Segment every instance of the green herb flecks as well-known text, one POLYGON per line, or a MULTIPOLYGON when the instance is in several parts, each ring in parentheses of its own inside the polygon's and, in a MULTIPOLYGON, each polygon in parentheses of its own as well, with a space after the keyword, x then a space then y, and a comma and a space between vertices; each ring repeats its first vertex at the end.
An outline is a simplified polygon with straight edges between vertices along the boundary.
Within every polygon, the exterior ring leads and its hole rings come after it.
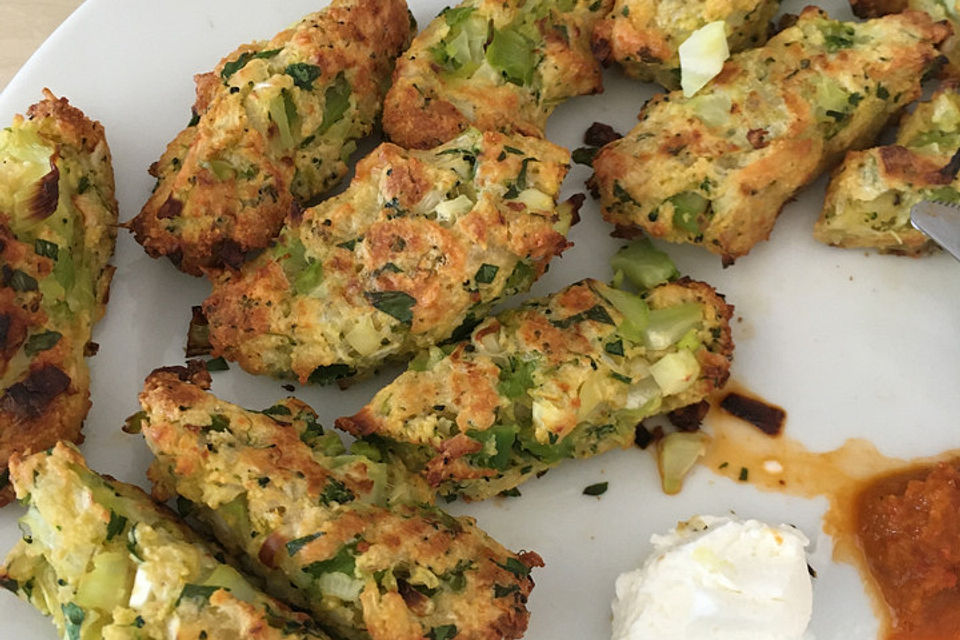
POLYGON ((603 494, 607 491, 609 482, 601 482, 599 483, 591 484, 583 489, 583 495, 592 496, 599 496, 603 494))
POLYGON ((510 275, 507 279, 505 285, 505 294, 510 295, 528 290, 536 278, 536 273, 532 267, 523 261, 518 261, 510 275))
POLYGON ((58 259, 59 247, 57 244, 39 238, 34 241, 34 250, 36 254, 49 258, 56 261, 58 259))
POLYGON ((281 49, 275 49, 273 50, 267 50, 259 52, 245 52, 236 59, 225 64, 220 74, 222 79, 226 80, 235 73, 244 67, 250 61, 254 59, 268 59, 273 57, 280 53, 281 49))
POLYGON ((434 627, 428 633, 426 637, 430 640, 450 640, 459 634, 456 626, 452 624, 448 625, 445 625, 434 627))
POLYGON ((106 539, 108 541, 112 540, 117 535, 121 534, 125 529, 127 522, 127 518, 111 510, 110 515, 110 519, 107 526, 106 539))
POLYGON ((313 82, 322 75, 322 69, 315 65, 307 63, 292 63, 286 67, 285 73, 293 78, 294 85, 304 90, 309 91, 313 89, 313 82))
POLYGON ((25 292, 38 290, 38 284, 36 279, 19 269, 12 269, 5 264, 2 269, 3 281, 3 285, 16 291, 25 292))
POLYGON ((477 466, 505 471, 509 465, 512 449, 518 433, 518 427, 506 425, 497 425, 484 430, 467 430, 466 435, 480 443, 481 447, 480 451, 467 455, 467 459, 477 466))
POLYGON ((40 352, 48 350, 52 348, 60 341, 62 334, 56 331, 48 330, 41 333, 31 335, 27 340, 24 347, 25 352, 27 356, 31 357, 40 352))
POLYGON ((482 284, 488 284, 493 282, 499 270, 498 266, 485 263, 484 262, 475 274, 475 281, 482 284))
POLYGON ((552 320, 550 321, 553 326, 563 329, 568 328, 575 324, 586 321, 592 321, 615 326, 616 324, 610 316, 606 308, 601 305, 595 305, 587 310, 560 320, 552 320))
POLYGON ((229 370, 229 366, 223 356, 215 358, 206 361, 205 365, 207 372, 217 372, 229 370))
POLYGON ((494 586, 494 598, 503 598, 515 593, 519 592, 519 585, 513 584, 507 586, 496 584, 494 586))
POLYGON ((122 431, 129 434, 141 434, 143 422, 148 420, 146 412, 141 410, 126 418, 122 431))
POLYGON ((496 565, 516 576, 519 579, 524 579, 528 577, 531 569, 514 557, 509 557, 504 564, 496 563, 496 565))
POLYGON ((287 542, 285 546, 288 556, 292 557, 297 553, 305 546, 309 543, 324 535, 324 532, 316 532, 316 533, 301 537, 287 542))
POLYGON ((413 315, 413 308, 416 303, 416 299, 404 292, 400 291, 371 291, 364 294, 366 298, 371 305, 402 323, 408 325, 412 325, 413 315))
POLYGON ((221 414, 215 414, 211 416, 211 424, 203 429, 206 431, 221 432, 229 431, 230 422, 229 418, 221 414))
POLYGON ((72 602, 61 605, 61 609, 64 619, 65 632, 67 640, 80 640, 81 636, 81 628, 85 618, 85 613, 83 609, 72 602))
POLYGON ((325 93, 323 120, 317 131, 318 134, 324 134, 330 127, 343 118, 350 105, 351 87, 343 72, 339 72, 333 82, 327 89, 325 93))
POLYGON ((613 342, 607 343, 604 346, 604 350, 608 353, 612 355, 620 356, 624 356, 624 351, 623 344, 622 340, 619 339, 613 342))
POLYGON ((291 410, 286 406, 281 404, 277 404, 270 407, 260 412, 263 414, 270 416, 291 416, 292 414, 291 410))
POLYGON ((179 606, 182 600, 196 600, 203 604, 207 604, 211 595, 223 587, 212 585, 185 584, 174 606, 179 606))
POLYGON ((316 578, 328 573, 341 573, 353 577, 355 573, 356 561, 354 554, 356 543, 346 545, 342 546, 335 556, 326 560, 315 562, 305 566, 300 570, 316 578))
POLYGON ((338 380, 351 377, 356 374, 356 370, 352 367, 345 364, 340 363, 324 366, 319 366, 312 372, 308 378, 308 382, 312 384, 325 385, 330 384, 338 380))
POLYGON ((330 478, 320 496, 320 500, 324 505, 328 505, 332 502, 343 504, 349 503, 355 499, 354 493, 343 483, 333 478, 330 478))
POLYGON ((502 366, 499 376, 498 393, 512 400, 525 396, 527 391, 534 386, 533 373, 537 367, 537 362, 533 360, 525 360, 510 356, 507 366, 502 366))
POLYGON ((527 188, 527 173, 529 163, 537 161, 535 160, 537 159, 528 157, 523 159, 521 162, 521 168, 515 181, 510 186, 504 196, 504 198, 508 200, 517 198, 521 192, 527 188))
POLYGON ((574 150, 571 155, 573 162, 583 165, 592 167, 593 160, 599 152, 601 148, 589 146, 591 147, 580 147, 574 150))
POLYGON ((849 48, 853 46, 855 42, 854 38, 855 32, 854 27, 845 24, 841 22, 830 22, 821 26, 820 28, 824 36, 824 42, 826 50, 830 53, 834 53, 844 48, 849 48))

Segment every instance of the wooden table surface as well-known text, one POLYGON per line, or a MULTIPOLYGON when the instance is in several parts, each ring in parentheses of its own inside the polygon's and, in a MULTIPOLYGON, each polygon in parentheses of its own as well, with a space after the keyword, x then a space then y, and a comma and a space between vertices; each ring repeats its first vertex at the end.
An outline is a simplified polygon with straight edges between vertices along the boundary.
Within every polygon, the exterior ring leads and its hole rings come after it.
POLYGON ((58 26, 81 4, 83 0, 0 0, 0 92, 4 89, 19 69, 50 34, 58 26))

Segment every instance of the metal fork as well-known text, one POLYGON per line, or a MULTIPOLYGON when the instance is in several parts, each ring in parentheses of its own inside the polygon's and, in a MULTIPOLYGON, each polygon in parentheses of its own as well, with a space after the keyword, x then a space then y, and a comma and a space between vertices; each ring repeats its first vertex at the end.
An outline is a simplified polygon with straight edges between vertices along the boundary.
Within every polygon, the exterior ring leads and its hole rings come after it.
POLYGON ((960 261, 960 206, 946 203, 930 201, 922 201, 911 208, 910 216, 912 225, 935 241, 955 258, 960 261))

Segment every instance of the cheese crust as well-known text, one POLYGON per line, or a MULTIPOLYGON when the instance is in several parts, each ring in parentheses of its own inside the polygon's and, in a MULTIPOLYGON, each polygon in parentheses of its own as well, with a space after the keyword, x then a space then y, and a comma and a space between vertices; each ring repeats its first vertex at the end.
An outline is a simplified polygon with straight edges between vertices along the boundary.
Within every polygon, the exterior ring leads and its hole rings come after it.
POLYGON ((145 412, 143 435, 157 458, 150 471, 158 498, 169 498, 176 492, 194 504, 192 514, 209 525, 228 550, 243 556, 254 571, 264 576, 273 593, 306 610, 342 638, 362 640, 420 640, 448 633, 465 640, 497 640, 522 637, 529 614, 524 605, 533 586, 529 568, 542 563, 535 553, 512 554, 477 528, 471 518, 456 518, 423 503, 433 498, 423 482, 390 458, 370 459, 360 447, 347 452, 336 434, 322 431, 311 408, 291 398, 261 412, 247 411, 209 394, 209 374, 196 367, 160 369, 149 376, 140 399, 145 412))
POLYGON ((59 442, 53 449, 26 457, 15 456, 11 461, 11 476, 19 499, 28 504, 28 511, 20 521, 24 535, 0 567, 0 583, 53 619, 62 637, 80 640, 142 640, 164 638, 175 640, 234 640, 241 637, 256 640, 330 640, 307 615, 295 612, 256 589, 240 572, 223 562, 222 551, 206 544, 166 508, 152 501, 141 489, 92 472, 74 446, 59 442))
POLYGON ((428 151, 406 151, 390 143, 381 145, 358 164, 353 182, 345 192, 289 219, 276 245, 238 272, 226 272, 214 279, 213 292, 204 304, 215 354, 234 360, 249 372, 323 383, 368 373, 386 360, 403 358, 475 325, 500 298, 525 291, 544 271, 551 258, 570 246, 564 236, 575 216, 578 201, 557 205, 556 199, 568 167, 569 152, 544 140, 472 130, 445 145, 428 151))
POLYGON ((727 265, 769 236, 781 208, 795 192, 840 160, 846 151, 868 146, 887 122, 921 94, 921 79, 939 55, 936 47, 949 33, 949 27, 920 12, 908 12, 862 23, 839 23, 813 7, 806 9, 794 26, 784 29, 765 46, 732 56, 719 75, 691 99, 677 92, 655 97, 643 108, 639 123, 627 136, 604 147, 595 158, 592 185, 599 193, 605 218, 626 233, 643 232, 672 242, 695 243, 721 256, 727 265))
POLYGON ((370 133, 381 109, 383 96, 395 59, 410 41, 415 26, 403 0, 334 0, 329 7, 309 15, 270 40, 246 44, 224 57, 213 71, 196 76, 197 92, 191 123, 170 144, 149 172, 157 178, 157 186, 139 214, 127 224, 138 242, 154 257, 166 256, 186 273, 199 276, 204 268, 240 267, 248 252, 266 247, 278 232, 287 213, 317 198, 347 175, 347 160, 356 147, 355 140, 370 133))
POLYGON ((385 99, 383 128, 392 141, 405 148, 427 149, 453 139, 471 127, 542 137, 548 116, 558 104, 571 97, 602 92, 601 70, 590 49, 590 36, 596 22, 608 12, 614 0, 530 0, 521 3, 508 0, 468 0, 439 14, 414 40, 407 52, 398 60, 392 86, 385 99))
POLYGON ((679 46, 695 31, 713 22, 725 21, 729 51, 733 53, 763 45, 767 40, 770 29, 770 22, 779 9, 780 0, 617 0, 607 17, 597 23, 593 35, 593 51, 604 64, 618 63, 628 75, 643 81, 655 81, 669 90, 680 89, 680 73, 679 46))
POLYGON ((411 470, 421 474, 440 494, 459 495, 472 500, 483 499, 509 489, 568 458, 583 458, 633 444, 635 427, 643 418, 696 403, 726 382, 733 351, 729 322, 733 309, 709 285, 685 279, 649 290, 644 299, 587 279, 546 298, 534 300, 484 321, 468 339, 443 350, 435 348, 413 360, 409 369, 381 391, 357 414, 337 420, 336 426, 399 456, 411 470), (684 315, 689 318, 673 327, 678 333, 667 339, 653 327, 684 315), (664 375, 668 366, 682 364, 682 375, 664 375))
POLYGON ((45 90, 45 99, 29 108, 26 117, 16 116, 12 126, 0 132, 0 327, 0 506, 14 497, 5 472, 7 461, 14 452, 26 453, 46 449, 60 440, 80 442, 82 424, 90 405, 89 395, 90 375, 84 356, 96 349, 90 341, 92 328, 104 313, 114 268, 108 264, 115 247, 117 213, 111 157, 102 126, 62 99, 45 90))
POLYGON ((843 163, 834 173, 829 184, 824 205, 814 229, 814 237, 823 243, 846 248, 875 248, 884 253, 917 256, 937 250, 939 246, 910 223, 910 208, 924 199, 960 203, 960 183, 955 156, 960 149, 960 96, 953 85, 938 91, 929 101, 920 103, 913 112, 904 116, 894 144, 848 153, 843 163))

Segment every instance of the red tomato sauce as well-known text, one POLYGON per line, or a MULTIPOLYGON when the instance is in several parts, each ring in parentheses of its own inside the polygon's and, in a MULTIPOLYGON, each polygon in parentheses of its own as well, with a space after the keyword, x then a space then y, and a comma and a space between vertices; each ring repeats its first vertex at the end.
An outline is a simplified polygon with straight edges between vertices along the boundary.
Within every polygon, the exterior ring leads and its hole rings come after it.
POLYGON ((892 640, 943 640, 960 639, 960 460, 910 470, 879 478, 861 491, 857 506, 857 535, 871 572, 891 611, 891 627, 888 637, 892 640))

